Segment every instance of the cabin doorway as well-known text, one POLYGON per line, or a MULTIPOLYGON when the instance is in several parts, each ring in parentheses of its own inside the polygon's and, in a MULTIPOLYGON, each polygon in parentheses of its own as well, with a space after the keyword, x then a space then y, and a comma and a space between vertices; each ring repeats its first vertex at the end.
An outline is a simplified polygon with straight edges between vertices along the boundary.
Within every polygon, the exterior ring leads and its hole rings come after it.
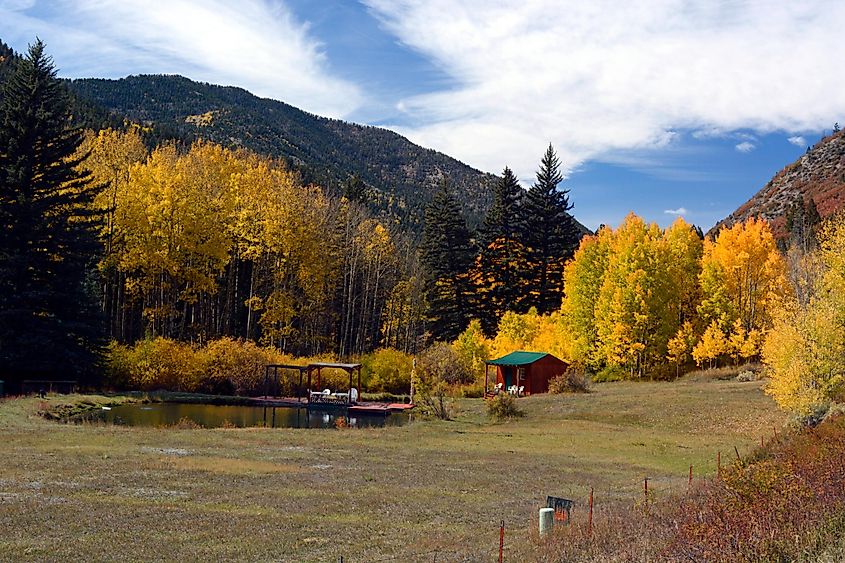
POLYGON ((505 389, 509 389, 514 384, 513 379, 513 367, 503 367, 504 385, 505 389))

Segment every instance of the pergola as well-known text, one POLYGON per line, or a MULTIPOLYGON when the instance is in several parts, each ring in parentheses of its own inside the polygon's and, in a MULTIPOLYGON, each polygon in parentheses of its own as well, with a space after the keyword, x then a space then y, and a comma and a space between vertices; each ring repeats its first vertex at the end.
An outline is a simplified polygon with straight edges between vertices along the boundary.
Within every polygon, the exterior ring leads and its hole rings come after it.
POLYGON ((265 383, 264 387, 265 391, 265 397, 270 397, 270 387, 271 381, 274 385, 275 395, 279 393, 279 370, 299 371, 299 380, 296 392, 297 399, 302 397, 302 388, 303 376, 308 370, 308 366, 304 366, 287 364, 268 364, 265 369, 265 383), (274 376, 271 379, 271 370, 274 376))
POLYGON ((353 386, 353 376, 357 371, 357 388, 360 394, 361 386, 361 364, 343 363, 329 363, 320 362, 309 364, 306 368, 308 380, 308 389, 311 389, 312 379, 312 373, 316 371, 316 382, 318 390, 321 386, 321 369, 340 369, 346 371, 349 376, 349 389, 351 390, 353 386))

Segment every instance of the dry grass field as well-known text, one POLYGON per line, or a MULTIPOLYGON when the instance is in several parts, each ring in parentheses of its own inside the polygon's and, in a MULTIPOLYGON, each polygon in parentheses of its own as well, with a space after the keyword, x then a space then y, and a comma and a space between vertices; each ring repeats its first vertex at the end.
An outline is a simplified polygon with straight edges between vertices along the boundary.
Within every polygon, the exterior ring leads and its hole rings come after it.
POLYGON ((405 427, 331 430, 137 428, 49 422, 36 414, 39 409, 84 399, 80 397, 50 396, 46 405, 35 397, 0 402, 0 559, 42 561, 91 560, 224 560, 339 561, 496 561, 500 520, 507 522, 505 561, 538 558, 541 551, 532 528, 538 507, 548 494, 576 499, 573 518, 583 518, 589 487, 595 487, 597 509, 609 502, 637 502, 646 475, 656 496, 685 488, 690 464, 698 475, 715 472, 717 450, 724 456, 747 452, 787 421, 762 390, 762 383, 696 379, 665 383, 617 383, 596 385, 588 395, 543 395, 518 400, 527 417, 503 423, 488 422, 481 399, 457 400, 455 421, 415 421, 405 427))

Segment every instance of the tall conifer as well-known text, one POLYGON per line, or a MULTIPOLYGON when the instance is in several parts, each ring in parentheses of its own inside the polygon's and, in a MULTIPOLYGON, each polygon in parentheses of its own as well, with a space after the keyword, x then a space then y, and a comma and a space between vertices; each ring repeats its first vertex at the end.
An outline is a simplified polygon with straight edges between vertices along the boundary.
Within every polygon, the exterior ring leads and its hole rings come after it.
POLYGON ((81 141, 81 132, 69 128, 67 93, 57 77, 51 58, 45 54, 43 43, 39 40, 29 48, 28 55, 15 63, 15 69, 6 82, 0 112, 0 372, 14 384, 22 378, 56 377, 76 379, 91 372, 102 333, 90 275, 100 246, 96 236, 97 218, 90 209, 97 188, 76 168, 80 161, 75 155, 81 141))
POLYGON ((524 312, 528 309, 522 306, 525 299, 525 288, 519 270, 525 259, 525 249, 521 241, 521 208, 524 192, 510 168, 506 167, 501 177, 494 186, 493 203, 485 218, 481 231, 481 252, 477 260, 475 271, 475 284, 480 300, 479 307, 480 319, 484 330, 489 336, 494 333, 500 318, 507 311, 524 312))
POLYGON ((573 255, 579 239, 574 220, 568 212, 573 207, 568 198, 569 189, 559 190, 558 185, 562 180, 559 160, 551 144, 542 158, 534 185, 527 191, 523 208, 523 240, 527 250, 527 259, 523 270, 528 292, 527 306, 536 306, 539 313, 548 313, 560 307, 563 293, 563 271, 566 260, 573 255))
POLYGON ((471 293, 469 283, 469 272, 472 261, 472 255, 469 230, 456 202, 450 193, 445 181, 436 192, 433 199, 426 209, 421 255, 422 261, 427 273, 427 281, 426 286, 430 310, 431 330, 434 338, 449 341, 454 340, 467 326, 472 316, 471 293))

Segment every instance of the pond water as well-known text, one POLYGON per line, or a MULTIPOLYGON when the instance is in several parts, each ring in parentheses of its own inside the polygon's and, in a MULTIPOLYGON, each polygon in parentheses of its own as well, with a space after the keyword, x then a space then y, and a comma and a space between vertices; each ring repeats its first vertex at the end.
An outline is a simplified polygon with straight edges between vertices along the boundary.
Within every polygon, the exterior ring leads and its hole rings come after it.
POLYGON ((387 416, 349 416, 344 409, 322 410, 288 407, 230 406, 199 404, 167 403, 138 404, 134 403, 113 407, 109 410, 95 411, 83 418, 87 421, 97 421, 119 425, 160 427, 174 425, 186 419, 206 428, 213 428, 226 426, 249 427, 333 428, 344 423, 351 427, 367 427, 402 426, 408 422, 409 416, 404 413, 394 413, 387 416))

